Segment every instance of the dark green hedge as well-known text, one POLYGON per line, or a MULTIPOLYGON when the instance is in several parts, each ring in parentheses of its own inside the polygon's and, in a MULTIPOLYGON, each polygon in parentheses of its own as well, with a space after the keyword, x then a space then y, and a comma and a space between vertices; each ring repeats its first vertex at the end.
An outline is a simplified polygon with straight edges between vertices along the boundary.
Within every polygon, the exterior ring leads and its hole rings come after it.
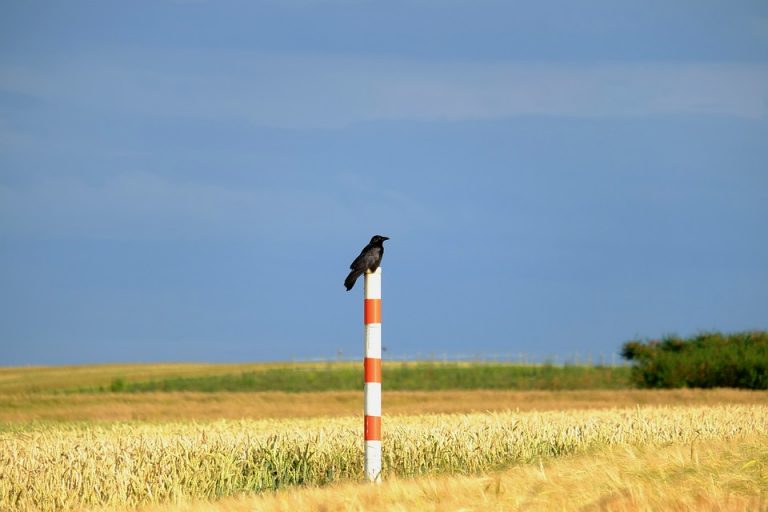
POLYGON ((626 342, 622 348, 622 357, 635 362, 632 372, 632 381, 641 387, 658 388, 696 387, 700 388, 727 387, 755 389, 768 389, 768 331, 752 331, 727 334, 716 332, 704 332, 686 339, 675 336, 667 336, 660 340, 643 341, 635 340, 626 342))

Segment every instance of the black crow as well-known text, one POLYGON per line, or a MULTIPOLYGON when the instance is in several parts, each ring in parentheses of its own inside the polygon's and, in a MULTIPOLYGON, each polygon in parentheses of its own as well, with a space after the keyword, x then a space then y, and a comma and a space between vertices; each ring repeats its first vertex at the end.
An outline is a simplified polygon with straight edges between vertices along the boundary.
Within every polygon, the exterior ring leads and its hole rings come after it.
POLYGON ((389 239, 387 236, 374 235, 371 239, 370 243, 363 249, 358 257, 354 260, 350 266, 351 271, 345 280, 344 284, 347 291, 351 290, 359 276, 368 271, 375 272, 380 265, 384 251, 383 242, 389 239))

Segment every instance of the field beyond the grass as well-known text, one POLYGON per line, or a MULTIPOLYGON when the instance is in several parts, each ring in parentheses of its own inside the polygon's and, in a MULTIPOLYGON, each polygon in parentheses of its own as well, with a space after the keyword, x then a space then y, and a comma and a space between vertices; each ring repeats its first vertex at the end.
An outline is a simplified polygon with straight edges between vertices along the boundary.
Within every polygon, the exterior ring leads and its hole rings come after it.
MULTIPOLYGON (((362 391, 294 393, 277 392, 221 393, 177 392, 78 394, 0 394, 0 427, 21 422, 42 422, 181 421, 331 417, 340 417, 362 414, 362 395, 362 391)), ((395 392, 385 390, 382 398, 384 416, 444 413, 465 413, 508 410, 531 411, 620 408, 641 405, 683 405, 768 404, 768 392, 760 391, 721 389, 711 390, 632 390, 520 391, 479 390, 475 391, 395 392)))

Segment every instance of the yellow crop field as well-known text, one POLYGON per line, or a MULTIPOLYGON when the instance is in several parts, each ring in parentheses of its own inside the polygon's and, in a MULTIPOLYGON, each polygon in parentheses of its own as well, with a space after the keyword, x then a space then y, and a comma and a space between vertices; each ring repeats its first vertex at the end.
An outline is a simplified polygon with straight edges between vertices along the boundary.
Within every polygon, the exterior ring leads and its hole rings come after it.
MULTIPOLYGON (((212 500, 227 496, 297 486, 314 486, 340 481, 360 481, 362 476, 362 426, 359 417, 226 421, 153 424, 143 423, 15 425, 0 434, 0 510, 55 510, 91 507, 126 507, 193 500, 212 500)), ((541 467, 544 462, 579 453, 595 453, 617 447, 657 447, 734 440, 768 434, 768 405, 735 405, 703 407, 639 407, 622 409, 404 416, 385 418, 384 457, 385 478, 444 473, 475 475, 519 464, 541 467)))
MULTIPOLYGON (((303 393, 269 392, 226 392, 204 393, 197 392, 105 393, 77 393, 73 394, 51 393, 0 393, 0 422, 14 422, 45 421, 49 422, 78 421, 112 422, 117 421, 210 421, 222 419, 308 418, 322 416, 351 416, 361 411, 363 392, 341 391, 303 393)), ((560 390, 556 391, 456 390, 427 392, 413 391, 408 392, 388 391, 383 395, 383 405, 386 415, 449 414, 511 410, 532 411, 588 409, 662 405, 683 405, 694 406, 736 404, 768 404, 768 391, 725 389, 695 389, 651 390, 629 389, 625 390, 560 390)))
MULTIPOLYGON (((141 512, 179 512, 193 510, 197 512, 293 512, 297 511, 360 512, 374 511, 393 512, 413 511, 424 512, 461 511, 468 512, 541 512, 561 511, 664 512, 759 512, 768 510, 768 436, 756 435, 744 438, 662 446, 613 446, 584 454, 546 459, 536 464, 521 464, 502 470, 476 475, 432 475, 407 479, 391 477, 375 486, 352 483, 339 483, 323 487, 297 488, 280 492, 224 498, 216 501, 184 501, 139 507, 141 512)), ((111 507, 104 510, 125 510, 111 507)))

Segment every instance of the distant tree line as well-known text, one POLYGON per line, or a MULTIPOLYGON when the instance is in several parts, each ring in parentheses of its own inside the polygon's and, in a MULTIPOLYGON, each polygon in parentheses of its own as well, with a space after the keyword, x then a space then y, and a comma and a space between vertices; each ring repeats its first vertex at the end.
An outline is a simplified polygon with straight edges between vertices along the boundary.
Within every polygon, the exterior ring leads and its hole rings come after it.
POLYGON ((632 381, 640 387, 655 388, 669 388, 692 387, 702 388, 727 387, 754 389, 768 389, 768 331, 747 331, 728 334, 717 332, 704 332, 685 339, 671 334, 659 340, 640 341, 636 339, 623 344, 621 355, 634 363, 631 374, 632 381))

